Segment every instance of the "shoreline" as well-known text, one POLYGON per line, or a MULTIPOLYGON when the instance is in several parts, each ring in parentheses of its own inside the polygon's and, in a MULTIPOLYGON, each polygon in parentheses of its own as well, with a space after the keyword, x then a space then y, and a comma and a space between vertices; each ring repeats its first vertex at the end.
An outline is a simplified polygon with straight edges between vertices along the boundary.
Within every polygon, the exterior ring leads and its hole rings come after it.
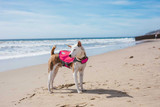
MULTIPOLYGON (((0 72, 5 72, 9 70, 13 70, 18 69, 25 67, 29 67, 34 65, 43 64, 47 63, 50 56, 50 54, 43 54, 45 55, 30 56, 17 58, 0 60, 0 72), (8 65, 10 65, 9 69, 8 66, 8 65)), ((93 49, 86 49, 87 54, 89 57, 92 56, 99 55, 113 51, 114 51, 118 50, 123 49, 137 45, 138 43, 142 43, 140 42, 136 42, 129 45, 125 44, 123 44, 123 45, 119 47, 117 46, 118 47, 113 46, 113 48, 102 47, 93 49), (98 50, 98 51, 95 50, 99 49, 98 50)), ((56 50, 58 50, 57 48, 56 50)))
MULTIPOLYGON (((11 68, 13 69, 8 69, 0 70, 0 72, 4 72, 16 70, 30 67, 35 66, 47 64, 48 63, 43 62, 41 62, 37 64, 36 65, 37 61, 36 61, 32 64, 24 65, 23 63, 21 67, 18 66, 22 64, 20 63, 23 62, 23 61, 27 63, 26 64, 30 62, 30 59, 32 63, 33 60, 32 59, 41 61, 39 60, 47 60, 46 62, 48 62, 49 56, 50 58, 50 54, 46 54, 46 55, 33 56, 20 58, 12 59, 7 59, 7 61, 5 60, 1 60, 0 63, 1 61, 1 65, 0 67, 3 69, 2 67, 7 64, 11 61, 12 64, 16 64, 12 66, 16 66, 11 68), (18 62, 18 64, 12 62, 15 62, 19 61, 21 62, 18 62), (41 59, 40 58, 41 56, 41 59)), ((101 53, 101 52, 98 54, 94 53, 89 56, 89 57, 102 55, 108 53, 117 51, 125 49, 136 46, 137 45, 138 45, 142 44, 146 42, 152 41, 155 39, 150 39, 152 40, 147 40, 139 41, 136 43, 135 44, 135 45, 119 49, 114 49, 110 51, 104 52, 101 53)))
MULTIPOLYGON (((132 48, 138 45, 144 44, 150 42, 160 41, 160 39, 157 40, 153 39, 149 39, 151 40, 146 40, 140 41, 140 42, 135 44, 135 45, 124 48, 111 51, 110 51, 103 53, 93 55, 89 56, 89 58, 92 57, 97 57, 102 55, 114 53, 120 51, 122 51, 126 49, 132 48)), ((41 63, 39 64, 35 64, 27 66, 18 67, 17 69, 17 67, 15 68, 3 71, 0 71, 0 73, 3 72, 17 71, 18 70, 30 68, 39 66, 44 65, 42 66, 47 65, 49 64, 47 63, 41 63)), ((22 58, 14 59, 15 60, 23 59, 21 60, 25 59, 26 61, 29 57, 28 63, 31 58, 32 60, 32 57, 38 57, 35 59, 39 59, 40 61, 39 57, 44 56, 43 60, 47 58, 48 58, 47 60, 48 62, 49 57, 51 56, 49 55, 42 55, 38 56, 26 57, 22 58)))
POLYGON ((115 106, 125 107, 123 106, 132 107, 160 107, 160 90, 160 71, 159 73, 160 65, 160 45, 160 40, 151 40, 144 43, 118 50, 112 51, 98 55, 90 56, 85 70, 84 77, 84 87, 86 91, 82 94, 77 94, 75 86, 62 87, 62 85, 66 86, 66 84, 73 84, 74 82, 72 77, 72 73, 70 69, 64 67, 60 68, 55 80, 54 85, 58 89, 55 89, 53 94, 49 94, 47 88, 47 79, 48 75, 47 70, 47 64, 36 65, 8 71, 0 72, 0 89, 1 93, 0 106, 6 107, 11 106, 19 107, 24 106, 36 107, 34 106, 42 107, 47 104, 47 107, 58 106, 99 106, 103 107, 108 106, 117 107, 115 106))

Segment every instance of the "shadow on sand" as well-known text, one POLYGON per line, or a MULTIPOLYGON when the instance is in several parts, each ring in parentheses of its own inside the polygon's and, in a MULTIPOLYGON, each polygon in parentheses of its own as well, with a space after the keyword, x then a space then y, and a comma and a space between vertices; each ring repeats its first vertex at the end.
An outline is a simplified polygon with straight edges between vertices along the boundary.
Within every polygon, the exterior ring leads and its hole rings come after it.
MULTIPOLYGON (((133 98, 133 97, 129 95, 125 92, 117 90, 109 89, 87 89, 89 90, 84 90, 83 93, 86 94, 100 94, 98 95, 102 94, 106 94, 107 95, 106 98, 110 98, 121 97, 128 97, 133 98)), ((68 90, 71 92, 61 92, 63 91, 59 92, 53 92, 55 93, 59 93, 63 94, 70 93, 77 93, 77 90, 75 89, 68 89, 69 88, 67 87, 71 87, 76 84, 73 83, 72 84, 68 84, 62 85, 57 86, 55 89, 68 90), (67 88, 67 89, 63 89, 66 88, 67 88)), ((84 82, 83 84, 85 84, 84 82)))
MULTIPOLYGON (((83 93, 90 94, 106 94, 107 95, 106 98, 110 98, 121 97, 128 97, 133 98, 133 97, 129 95, 125 92, 117 90, 109 89, 92 89, 88 90, 84 90, 83 93)), ((66 90, 71 90, 71 93, 77 93, 77 90, 73 89, 68 89, 66 90)), ((63 93, 62 91, 61 93, 63 93)))
POLYGON ((96 94, 106 94, 110 95, 106 97, 108 98, 121 97, 128 97, 133 98, 133 97, 129 95, 125 92, 120 91, 116 90, 108 89, 93 89, 91 90, 87 90, 83 93, 96 94))

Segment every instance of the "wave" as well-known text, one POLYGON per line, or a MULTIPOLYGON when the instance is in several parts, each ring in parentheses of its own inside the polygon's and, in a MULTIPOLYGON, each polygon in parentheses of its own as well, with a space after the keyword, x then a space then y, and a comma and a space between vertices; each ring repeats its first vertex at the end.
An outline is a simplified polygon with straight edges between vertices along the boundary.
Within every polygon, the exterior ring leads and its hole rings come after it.
MULTIPOLYGON (((71 44, 71 45, 76 43, 78 40, 58 40, 60 41, 54 40, 49 40, 51 41, 47 40, 43 40, 45 41, 14 41, 0 42, 0 48, 11 47, 33 47, 46 46, 61 45, 67 44, 71 44)), ((83 44, 99 43, 107 43, 111 42, 109 43, 118 42, 131 42, 136 41, 132 38, 122 38, 124 39, 120 38, 122 39, 85 39, 81 40, 83 44)))
MULTIPOLYGON (((58 50, 56 50, 56 52, 59 52, 59 50, 68 49, 70 49, 65 45, 72 45, 76 43, 80 39, 69 39, 65 40, 64 39, 60 40, 27 40, 7 41, 0 41, 0 60, 10 59, 17 58, 28 57, 41 55, 50 54, 51 49, 53 45, 56 45, 58 50)), ((101 38, 103 39, 81 39, 81 41, 85 49, 87 50, 101 48, 107 48, 107 46, 112 46, 113 49, 114 47, 114 45, 121 45, 125 44, 134 43, 135 42, 134 38, 111 38, 107 39, 101 38)))
MULTIPOLYGON (((43 55, 50 54, 50 52, 48 51, 43 51, 43 52, 29 53, 25 54, 13 55, 4 56, 0 56, 0 60, 11 59, 18 58, 29 57, 43 55)), ((59 53, 60 50, 56 50, 58 51, 55 51, 55 53, 59 53)))

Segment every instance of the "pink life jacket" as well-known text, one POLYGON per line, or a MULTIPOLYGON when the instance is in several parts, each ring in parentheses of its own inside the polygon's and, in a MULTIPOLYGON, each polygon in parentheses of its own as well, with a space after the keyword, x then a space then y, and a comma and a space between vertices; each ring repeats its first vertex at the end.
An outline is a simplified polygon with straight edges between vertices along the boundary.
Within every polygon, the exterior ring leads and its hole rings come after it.
POLYGON ((80 61, 75 58, 73 58, 69 57, 70 51, 64 50, 63 50, 59 52, 59 57, 61 61, 63 66, 65 66, 69 68, 71 64, 71 63, 76 62, 80 62, 82 64, 86 63, 88 61, 88 57, 87 57, 84 58, 80 61))

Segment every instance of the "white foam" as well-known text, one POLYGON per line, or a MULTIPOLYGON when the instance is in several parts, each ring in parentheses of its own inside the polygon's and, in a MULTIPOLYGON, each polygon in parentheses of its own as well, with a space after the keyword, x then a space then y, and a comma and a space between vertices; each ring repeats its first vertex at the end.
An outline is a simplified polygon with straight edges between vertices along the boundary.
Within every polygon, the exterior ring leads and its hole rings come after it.
MULTIPOLYGON (((51 49, 53 45, 56 45, 57 47, 56 52, 58 52, 60 50, 65 49, 66 51, 66 47, 68 49, 66 45, 66 44, 71 45, 75 44, 79 40, 75 39, 70 39, 72 40, 40 40, 34 41, 36 40, 30 41, 0 41, 0 60, 10 59, 17 58, 28 57, 41 55, 50 54, 51 49)), ((136 41, 132 38, 119 38, 117 39, 82 39, 81 41, 85 49, 89 49, 106 48, 109 44, 110 46, 114 45, 125 44, 130 43, 136 41)))
MULTIPOLYGON (((11 59, 20 58, 27 57, 36 56, 50 54, 50 52, 49 51, 46 51, 42 52, 31 53, 25 54, 21 54, 15 55, 17 54, 13 55, 0 56, 0 60, 11 59)), ((57 50, 57 51, 54 52, 57 53, 61 50, 57 50)))

